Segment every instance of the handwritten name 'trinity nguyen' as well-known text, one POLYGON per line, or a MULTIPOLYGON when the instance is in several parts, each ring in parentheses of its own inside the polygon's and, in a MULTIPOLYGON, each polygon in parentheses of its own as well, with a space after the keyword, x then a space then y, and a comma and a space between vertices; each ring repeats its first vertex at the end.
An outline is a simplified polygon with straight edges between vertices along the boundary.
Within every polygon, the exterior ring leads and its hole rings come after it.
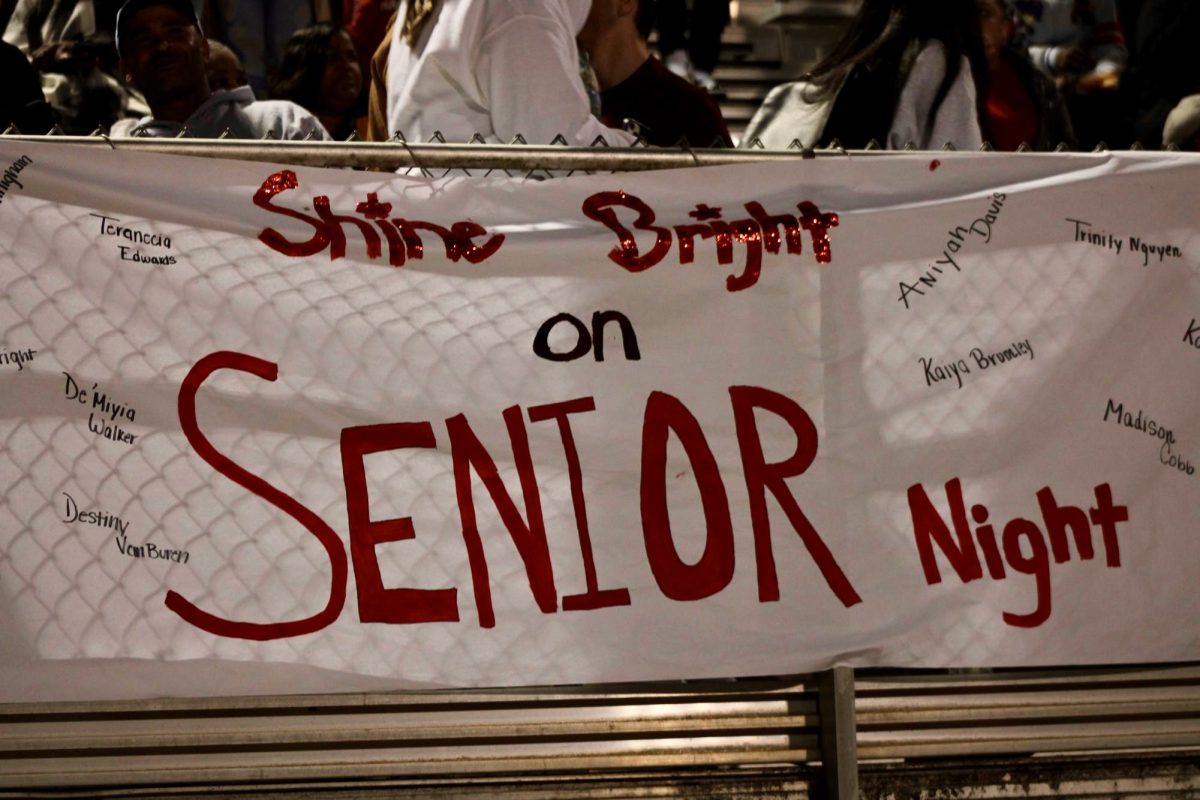
MULTIPOLYGON (((735 244, 743 249, 743 264, 739 273, 727 276, 726 289, 734 293, 754 286, 761 276, 764 254, 797 256, 803 252, 806 233, 817 264, 832 262, 830 231, 839 225, 839 214, 822 212, 812 201, 800 201, 793 210, 772 214, 757 200, 744 203, 746 217, 725 220, 722 210, 700 202, 688 215, 692 221, 659 225, 656 212, 645 200, 623 191, 603 191, 591 195, 582 202, 582 215, 606 227, 618 239, 607 255, 611 261, 629 272, 640 273, 664 261, 673 251, 680 266, 695 262, 698 241, 710 241, 719 266, 735 263, 735 244), (643 249, 636 235, 640 233, 648 244, 652 235, 653 243, 643 249)), ((387 263, 395 267, 424 258, 430 243, 440 244, 448 261, 480 264, 501 250, 507 235, 489 230, 472 220, 434 222, 394 216, 393 205, 372 192, 354 206, 354 214, 333 211, 329 196, 319 194, 311 199, 315 215, 279 203, 280 197, 301 187, 295 172, 286 169, 268 177, 253 195, 254 204, 267 211, 307 223, 314 231, 307 240, 292 240, 274 228, 263 228, 257 238, 275 251, 291 257, 309 257, 328 250, 331 261, 347 255, 347 233, 362 239, 368 259, 382 258, 386 247, 387 263)))
POLYGON ((1182 258, 1182 251, 1175 245, 1164 243, 1153 243, 1132 235, 1124 238, 1096 228, 1090 222, 1072 218, 1065 219, 1074 225, 1074 241, 1110 250, 1120 255, 1127 242, 1129 252, 1142 254, 1142 266, 1149 266, 1151 256, 1156 256, 1158 262, 1162 262, 1167 258, 1178 259, 1182 258))

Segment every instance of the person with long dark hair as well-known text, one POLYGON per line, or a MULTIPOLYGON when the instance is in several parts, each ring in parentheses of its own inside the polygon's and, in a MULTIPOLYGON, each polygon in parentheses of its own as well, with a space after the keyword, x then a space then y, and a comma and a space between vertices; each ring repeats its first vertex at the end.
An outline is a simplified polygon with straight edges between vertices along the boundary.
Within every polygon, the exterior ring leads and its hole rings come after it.
POLYGON ((328 23, 320 23, 297 30, 285 45, 277 75, 270 86, 273 98, 289 100, 306 108, 316 116, 335 139, 346 139, 355 129, 355 118, 362 96, 363 78, 354 43, 347 31, 328 23))
POLYGON ((744 142, 758 137, 768 146, 786 147, 794 138, 806 146, 826 146, 836 140, 845 148, 865 148, 872 140, 885 147, 901 148, 910 143, 920 149, 940 148, 947 142, 961 149, 977 149, 983 142, 981 98, 989 76, 977 4, 972 0, 864 0, 845 34, 830 54, 799 81, 783 85, 772 92, 749 125, 744 142))

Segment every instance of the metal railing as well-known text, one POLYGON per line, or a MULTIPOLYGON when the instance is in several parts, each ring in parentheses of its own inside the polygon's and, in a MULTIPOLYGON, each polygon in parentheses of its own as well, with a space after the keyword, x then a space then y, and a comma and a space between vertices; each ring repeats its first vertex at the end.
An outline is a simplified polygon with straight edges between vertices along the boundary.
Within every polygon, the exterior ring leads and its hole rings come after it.
MULTIPOLYGON (((864 150, 846 150, 835 141, 829 148, 814 149, 795 139, 786 150, 766 150, 756 140, 741 148, 692 148, 685 143, 673 148, 659 148, 638 142, 632 147, 611 147, 599 138, 588 147, 570 146, 561 135, 549 145, 529 145, 519 138, 511 144, 488 144, 479 139, 463 144, 436 141, 416 143, 397 137, 387 142, 341 141, 292 141, 139 137, 114 139, 98 131, 90 136, 43 135, 29 136, 10 131, 3 133, 4 140, 43 142, 123 151, 271 162, 320 167, 343 167, 382 171, 419 170, 429 177, 450 170, 506 171, 512 173, 627 172, 829 157, 876 157, 903 152, 919 152, 911 143, 900 151, 882 149, 873 142, 864 150)), ((937 152, 954 151, 954 146, 947 145, 937 152)), ((980 152, 993 152, 985 143, 980 152)), ((1068 152, 1065 144, 1054 152, 1068 152)), ((1107 152, 1103 145, 1092 152, 1107 152)), ((1027 147, 1017 152, 1032 152, 1027 147)), ((1164 150, 1178 150, 1173 145, 1164 150)))

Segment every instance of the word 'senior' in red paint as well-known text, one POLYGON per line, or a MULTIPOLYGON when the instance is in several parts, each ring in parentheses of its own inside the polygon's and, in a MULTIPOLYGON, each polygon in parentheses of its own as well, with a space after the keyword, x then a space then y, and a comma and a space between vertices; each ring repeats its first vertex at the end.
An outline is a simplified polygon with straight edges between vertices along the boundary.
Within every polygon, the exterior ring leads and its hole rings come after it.
MULTIPOLYGON (((564 612, 631 605, 630 591, 622 587, 601 588, 591 544, 579 456, 571 426, 571 416, 596 411, 594 398, 586 397, 525 408, 515 405, 502 412, 519 478, 524 515, 502 481, 495 462, 462 413, 445 420, 463 540, 470 569, 478 623, 483 629, 496 626, 487 561, 477 517, 472 475, 478 478, 486 489, 522 561, 533 598, 542 613, 556 613, 559 600, 525 421, 556 423, 567 464, 586 591, 561 597, 564 612)), ((644 543, 649 565, 661 594, 675 601, 696 601, 718 594, 732 582, 735 567, 733 526, 726 488, 713 453, 698 420, 678 398, 656 390, 648 397, 643 418, 640 499, 644 543), (706 524, 704 552, 694 564, 680 556, 673 537, 667 495, 667 444, 672 433, 681 444, 697 482, 706 524)), ((807 412, 789 397, 760 387, 731 386, 729 393, 749 505, 760 603, 780 600, 766 494, 773 495, 834 595, 847 608, 863 601, 790 491, 786 479, 804 474, 817 456, 817 430, 807 412), (787 424, 797 437, 796 451, 782 461, 767 462, 756 418, 758 412, 773 414, 787 424)), ((364 458, 371 454, 403 449, 436 447, 437 439, 431 422, 417 421, 351 427, 341 431, 341 456, 347 507, 350 559, 355 574, 360 621, 404 624, 459 621, 458 588, 422 589, 384 586, 375 545, 416 539, 412 518, 371 520, 364 458)), ((338 618, 345 602, 349 562, 341 539, 323 519, 292 497, 218 452, 201 432, 196 417, 196 395, 206 379, 219 369, 239 370, 274 382, 278 365, 244 354, 225 351, 208 355, 195 364, 182 383, 178 401, 181 428, 198 455, 219 472, 296 520, 320 542, 329 557, 332 584, 324 610, 304 619, 270 624, 227 620, 204 611, 174 591, 167 592, 166 606, 193 625, 218 636, 259 640, 284 638, 317 632, 338 618)))

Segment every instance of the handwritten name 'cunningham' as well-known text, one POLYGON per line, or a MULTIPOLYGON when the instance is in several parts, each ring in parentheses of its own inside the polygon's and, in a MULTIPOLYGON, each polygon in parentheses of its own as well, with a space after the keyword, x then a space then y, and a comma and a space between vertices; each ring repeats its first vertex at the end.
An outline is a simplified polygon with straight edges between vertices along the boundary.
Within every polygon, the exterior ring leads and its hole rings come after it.
POLYGON ((4 171, 2 176, 0 176, 0 203, 2 203, 10 188, 15 185, 19 189, 24 189, 23 185, 17 178, 21 171, 34 162, 27 156, 22 155, 8 167, 4 171))

